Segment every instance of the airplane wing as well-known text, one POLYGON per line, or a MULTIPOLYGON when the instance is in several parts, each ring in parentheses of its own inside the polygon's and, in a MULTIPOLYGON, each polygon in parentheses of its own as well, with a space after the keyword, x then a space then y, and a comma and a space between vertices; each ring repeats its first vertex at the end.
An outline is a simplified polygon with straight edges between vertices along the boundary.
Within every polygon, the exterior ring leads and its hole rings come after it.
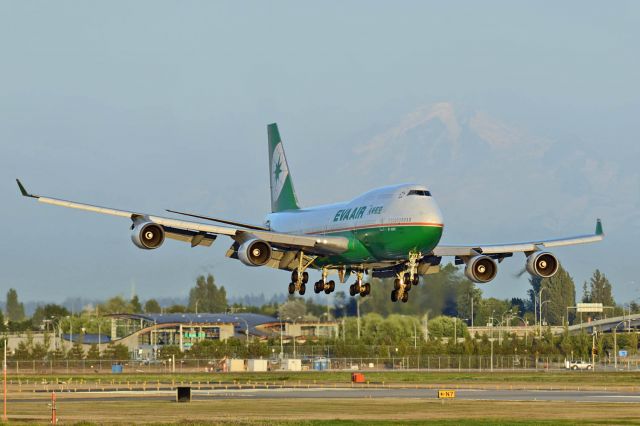
POLYGON ((191 221, 180 220, 136 212, 121 210, 54 198, 36 195, 27 192, 20 180, 16 179, 22 196, 33 198, 42 203, 115 216, 130 218, 134 223, 145 222, 151 222, 162 226, 168 238, 188 242, 194 246, 201 245, 210 246, 219 234, 228 236, 238 242, 242 242, 252 238, 257 238, 265 241, 280 249, 289 250, 303 250, 311 254, 336 254, 344 252, 348 247, 348 239, 341 237, 315 236, 280 233, 266 230, 214 225, 191 221))
POLYGON ((564 238, 502 244, 476 245, 461 246, 447 245, 439 245, 433 251, 434 256, 450 256, 463 257, 474 256, 480 254, 493 255, 499 258, 501 254, 505 257, 517 252, 528 253, 542 250, 548 248, 573 245, 590 243, 600 241, 604 238, 603 227, 600 219, 598 219, 596 225, 595 233, 591 234, 577 236, 564 238))

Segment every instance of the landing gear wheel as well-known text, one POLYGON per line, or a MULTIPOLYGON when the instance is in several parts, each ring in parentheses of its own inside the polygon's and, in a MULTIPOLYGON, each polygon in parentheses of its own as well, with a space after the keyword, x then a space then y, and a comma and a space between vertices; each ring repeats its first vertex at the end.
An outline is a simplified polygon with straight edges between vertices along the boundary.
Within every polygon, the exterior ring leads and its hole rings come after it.
POLYGON ((297 269, 294 269, 291 274, 291 281, 294 283, 298 281, 298 276, 297 269))
POLYGON ((306 271, 302 273, 302 283, 305 284, 307 283, 309 278, 309 275, 306 271))
POLYGON ((326 295, 327 293, 327 295, 331 293, 331 290, 330 289, 325 289, 324 291, 326 295))
POLYGON ((300 286, 299 295, 304 295, 306 291, 306 287, 305 283, 301 283, 300 286))
POLYGON ((401 298, 401 300, 403 303, 407 303, 409 298, 408 296, 409 296, 407 292, 404 292, 401 298))
POLYGON ((361 297, 364 297, 368 295, 369 294, 367 291, 367 287, 368 285, 370 290, 370 286, 369 283, 367 283, 360 286, 360 290, 359 293, 361 297))
POLYGON ((400 279, 396 278, 394 281, 394 288, 395 290, 399 290, 401 288, 401 284, 400 279))
POLYGON ((322 281, 317 281, 314 285, 314 292, 317 294, 319 294, 323 289, 322 281))
POLYGON ((412 284, 413 286, 417 286, 419 283, 419 277, 418 275, 414 275, 414 278, 412 284))
POLYGON ((336 291, 335 290, 335 281, 332 280, 328 282, 328 284, 330 288, 330 292, 336 291))
POLYGON ((295 293, 295 285, 292 283, 290 283, 288 287, 288 292, 291 296, 292 295, 295 293))
POLYGON ((392 302, 396 302, 398 301, 398 297, 397 290, 393 290, 391 293, 391 300, 392 302))
MULTIPOLYGON (((371 291, 371 287, 370 283, 365 283, 363 287, 364 287, 364 294, 365 296, 369 295, 371 291)), ((362 296, 362 291, 361 294, 362 296)))
POLYGON ((355 296, 358 292, 356 289, 356 288, 355 284, 351 284, 349 288, 349 293, 351 296, 355 296))

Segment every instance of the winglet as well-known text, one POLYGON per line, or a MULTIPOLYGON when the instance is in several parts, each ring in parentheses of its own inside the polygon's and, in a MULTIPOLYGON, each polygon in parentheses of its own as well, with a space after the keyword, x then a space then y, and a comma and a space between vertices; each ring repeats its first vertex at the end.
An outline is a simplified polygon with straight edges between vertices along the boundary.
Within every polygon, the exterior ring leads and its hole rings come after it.
POLYGON ((19 187, 21 194, 26 197, 36 198, 40 198, 38 196, 28 193, 23 185, 19 179, 16 179, 16 181, 19 187))
POLYGON ((597 219, 596 228, 595 234, 598 235, 603 235, 603 229, 601 219, 597 219))

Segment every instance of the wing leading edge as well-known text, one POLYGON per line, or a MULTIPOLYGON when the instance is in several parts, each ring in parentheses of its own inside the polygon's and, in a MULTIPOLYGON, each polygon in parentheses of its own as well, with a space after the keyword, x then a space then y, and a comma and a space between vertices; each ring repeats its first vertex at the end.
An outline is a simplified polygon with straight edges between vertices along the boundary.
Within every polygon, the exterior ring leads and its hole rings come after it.
POLYGON ((301 235, 280 233, 263 230, 213 225, 190 221, 169 218, 141 213, 104 207, 32 194, 25 189, 21 181, 16 179, 22 196, 33 198, 42 203, 97 213, 128 218, 134 222, 145 221, 155 223, 162 226, 166 231, 169 238, 184 241, 191 241, 192 245, 196 236, 199 243, 194 245, 210 245, 218 234, 228 236, 237 241, 242 241, 255 237, 268 242, 279 248, 305 250, 311 253, 327 254, 344 252, 348 247, 348 240, 343 237, 329 237, 323 236, 319 238, 301 235))
POLYGON ((564 238, 513 243, 466 246, 440 245, 433 250, 434 256, 456 256, 460 257, 473 256, 480 254, 490 255, 494 254, 525 253, 530 253, 548 248, 583 244, 597 242, 604 239, 604 234, 601 220, 597 218, 596 228, 594 234, 589 234, 564 238))

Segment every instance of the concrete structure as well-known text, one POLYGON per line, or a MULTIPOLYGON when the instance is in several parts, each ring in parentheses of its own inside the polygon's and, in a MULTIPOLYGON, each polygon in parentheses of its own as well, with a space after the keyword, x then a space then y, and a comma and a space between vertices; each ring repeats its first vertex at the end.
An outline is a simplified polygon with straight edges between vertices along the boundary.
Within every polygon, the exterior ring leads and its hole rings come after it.
POLYGON ((288 371, 301 371, 302 369, 302 364, 301 359, 291 359, 291 358, 283 361, 282 365, 282 369, 288 371))
POLYGON ((245 360, 243 359, 227 359, 226 362, 226 371, 229 372, 241 372, 245 371, 245 360))
POLYGON ((252 372, 264 372, 268 371, 268 360, 262 359, 249 359, 247 363, 247 371, 252 372))

